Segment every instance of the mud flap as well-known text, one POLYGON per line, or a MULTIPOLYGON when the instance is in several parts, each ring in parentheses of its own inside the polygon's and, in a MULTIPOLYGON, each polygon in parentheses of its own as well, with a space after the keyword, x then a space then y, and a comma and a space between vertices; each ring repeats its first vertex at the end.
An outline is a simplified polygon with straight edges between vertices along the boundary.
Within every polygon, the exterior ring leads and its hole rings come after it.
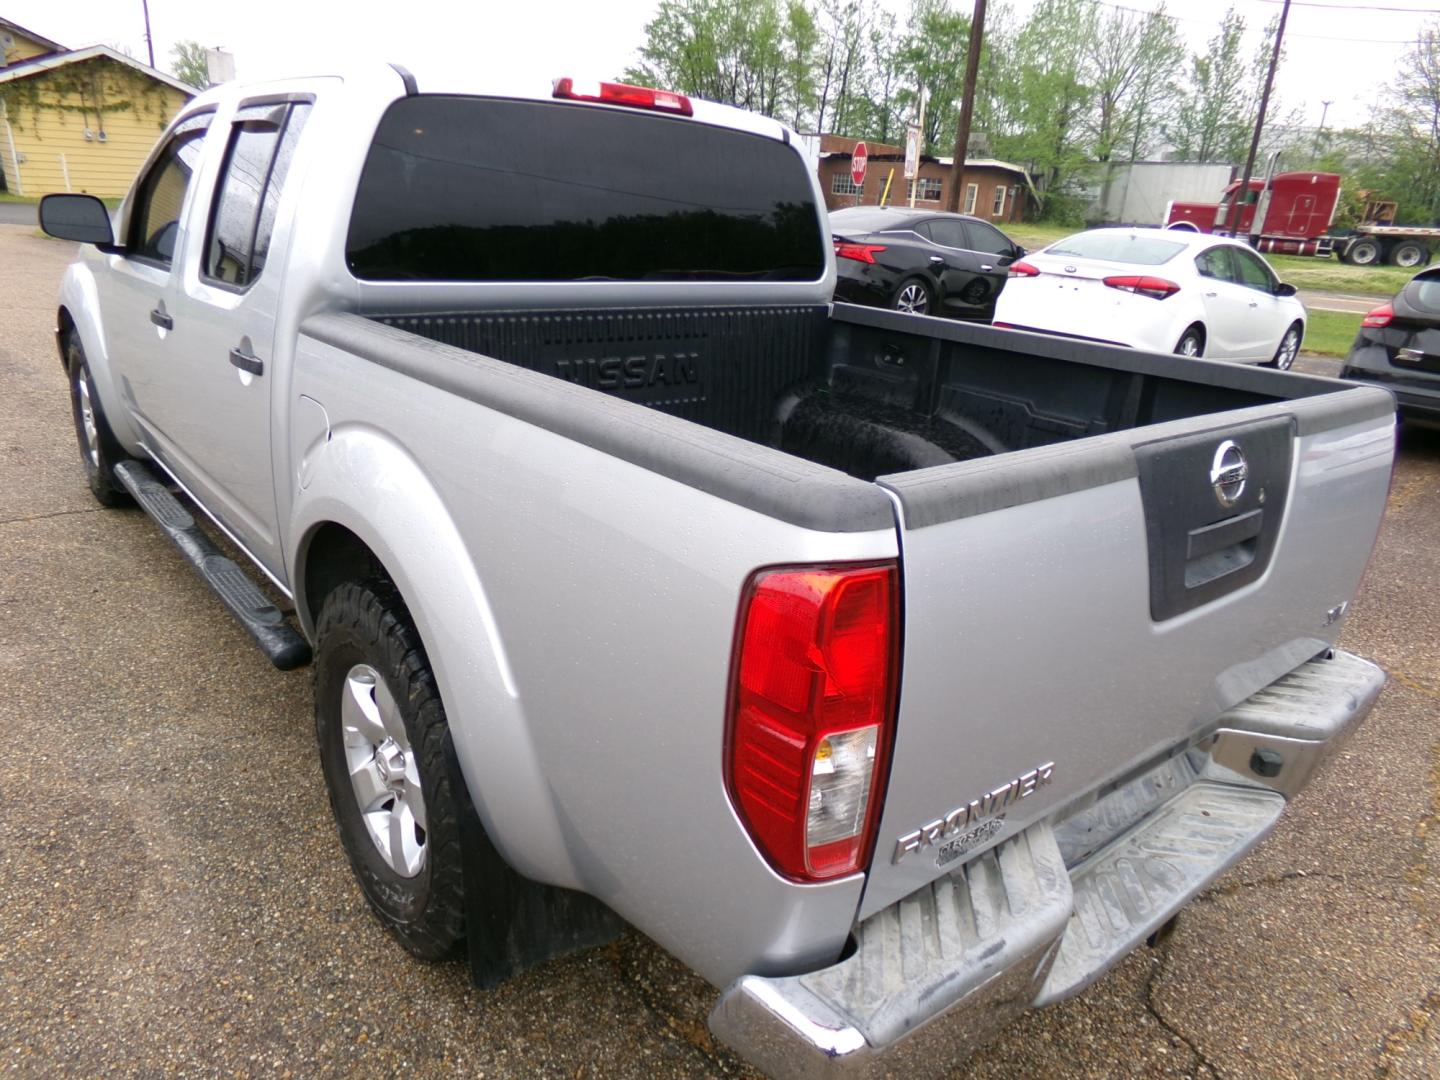
POLYGON ((489 840, 471 800, 451 741, 447 738, 445 751, 451 786, 458 803, 464 886, 467 954, 473 983, 487 990, 547 960, 578 950, 606 944, 618 937, 626 924, 601 901, 584 893, 534 882, 513 871, 489 840))

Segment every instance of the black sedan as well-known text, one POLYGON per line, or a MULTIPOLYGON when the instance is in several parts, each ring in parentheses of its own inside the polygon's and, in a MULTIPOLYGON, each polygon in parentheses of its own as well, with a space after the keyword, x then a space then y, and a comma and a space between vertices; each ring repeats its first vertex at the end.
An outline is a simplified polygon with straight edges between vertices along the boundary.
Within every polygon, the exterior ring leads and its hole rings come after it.
POLYGON ((1440 424, 1440 264, 1419 273, 1389 302, 1367 313, 1340 373, 1342 378, 1385 386, 1395 394, 1402 417, 1440 424))
POLYGON ((835 210, 829 215, 837 259, 836 300, 917 313, 988 322, 992 319, 996 300, 1007 279, 1007 267, 1025 252, 991 225, 971 216, 894 208, 863 206, 835 210))

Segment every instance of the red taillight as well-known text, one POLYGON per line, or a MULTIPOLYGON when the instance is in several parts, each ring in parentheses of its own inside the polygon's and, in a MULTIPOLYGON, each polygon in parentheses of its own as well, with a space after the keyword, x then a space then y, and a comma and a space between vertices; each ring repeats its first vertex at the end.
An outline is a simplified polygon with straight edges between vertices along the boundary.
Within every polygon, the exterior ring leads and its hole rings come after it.
POLYGON ((726 755, 726 778, 732 800, 755 845, 778 871, 797 880, 824 880, 864 869, 872 849, 892 739, 898 644, 898 571, 893 564, 829 568, 795 568, 760 571, 750 579, 742 599, 733 670, 726 755))
POLYGON ((1102 280, 1106 286, 1162 300, 1172 295, 1180 290, 1180 285, 1167 279, 1150 276, 1123 275, 1106 277, 1102 280))
POLYGON ((1013 277, 1032 277, 1039 276, 1041 272, 1038 268, 1026 262, 1020 261, 1011 264, 1008 270, 1008 276, 1013 277))
POLYGON ((886 251, 885 245, 878 245, 853 243, 834 240, 835 253, 837 257, 850 259, 873 265, 876 261, 874 257, 874 253, 886 251))
POLYGON ((1393 307, 1391 303, 1386 303, 1369 311, 1362 320, 1361 324, 1362 328, 1383 328, 1388 326, 1394 317, 1393 307))
POLYGON ((611 82, 579 83, 568 76, 554 80, 552 96, 561 99, 595 102, 661 111, 686 116, 693 116, 693 109, 688 97, 671 91, 611 82))

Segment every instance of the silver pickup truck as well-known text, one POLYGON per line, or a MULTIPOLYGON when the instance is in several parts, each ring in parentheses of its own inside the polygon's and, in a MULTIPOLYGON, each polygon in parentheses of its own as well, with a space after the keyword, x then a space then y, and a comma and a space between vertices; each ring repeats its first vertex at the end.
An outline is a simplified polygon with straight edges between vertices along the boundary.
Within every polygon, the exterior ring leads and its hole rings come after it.
POLYGON ((661 91, 559 80, 550 94, 491 96, 380 67, 336 77, 218 88, 197 97, 169 127, 115 218, 87 196, 49 196, 40 210, 47 231, 85 244, 62 284, 57 329, 86 477, 102 503, 138 502, 281 668, 312 662, 319 751, 342 843, 370 906, 415 955, 467 955, 482 986, 631 923, 722 989, 710 1025, 738 1053, 775 1076, 932 1072, 952 1065, 1013 1016, 1082 991, 1268 833, 1293 795, 1369 710, 1384 679, 1376 666, 1333 648, 1379 528, 1393 456, 1393 399, 1379 389, 830 303, 835 272, 822 195, 792 132, 773 121, 661 91))

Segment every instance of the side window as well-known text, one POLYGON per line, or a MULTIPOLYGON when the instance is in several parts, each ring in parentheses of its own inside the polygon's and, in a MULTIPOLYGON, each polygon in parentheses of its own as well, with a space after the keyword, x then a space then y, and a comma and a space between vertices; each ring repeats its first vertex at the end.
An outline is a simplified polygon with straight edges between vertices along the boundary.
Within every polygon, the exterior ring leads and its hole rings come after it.
POLYGON ((1203 252, 1194 260, 1198 273, 1203 277, 1223 281, 1233 281, 1234 277, 1231 268, 1228 253, 1229 249, 1225 247, 1214 247, 1203 252))
POLYGON ((1275 280, 1266 265, 1253 252, 1240 248, 1231 248, 1231 254, 1237 266, 1239 284, 1266 292, 1274 292, 1275 280))
POLYGON ((173 259, 184 197, 202 150, 205 136, 212 116, 208 112, 182 121, 137 187, 134 206, 130 216, 127 247, 131 256, 169 266, 173 259))
MULTIPOLYGON (((971 250, 998 255, 1012 255, 1015 246, 999 231, 984 224, 974 221, 965 223, 971 238, 971 250)), ((1000 188, 996 190, 1002 192, 1006 189, 1000 188)))
POLYGON ((234 119, 207 236, 204 276, 216 282, 244 288, 260 275, 267 256, 278 203, 300 133, 310 108, 309 103, 244 105, 234 119))
POLYGON ((968 249, 969 246, 963 223, 957 220, 945 219, 933 219, 925 223, 924 227, 932 241, 943 246, 959 249, 968 249))

